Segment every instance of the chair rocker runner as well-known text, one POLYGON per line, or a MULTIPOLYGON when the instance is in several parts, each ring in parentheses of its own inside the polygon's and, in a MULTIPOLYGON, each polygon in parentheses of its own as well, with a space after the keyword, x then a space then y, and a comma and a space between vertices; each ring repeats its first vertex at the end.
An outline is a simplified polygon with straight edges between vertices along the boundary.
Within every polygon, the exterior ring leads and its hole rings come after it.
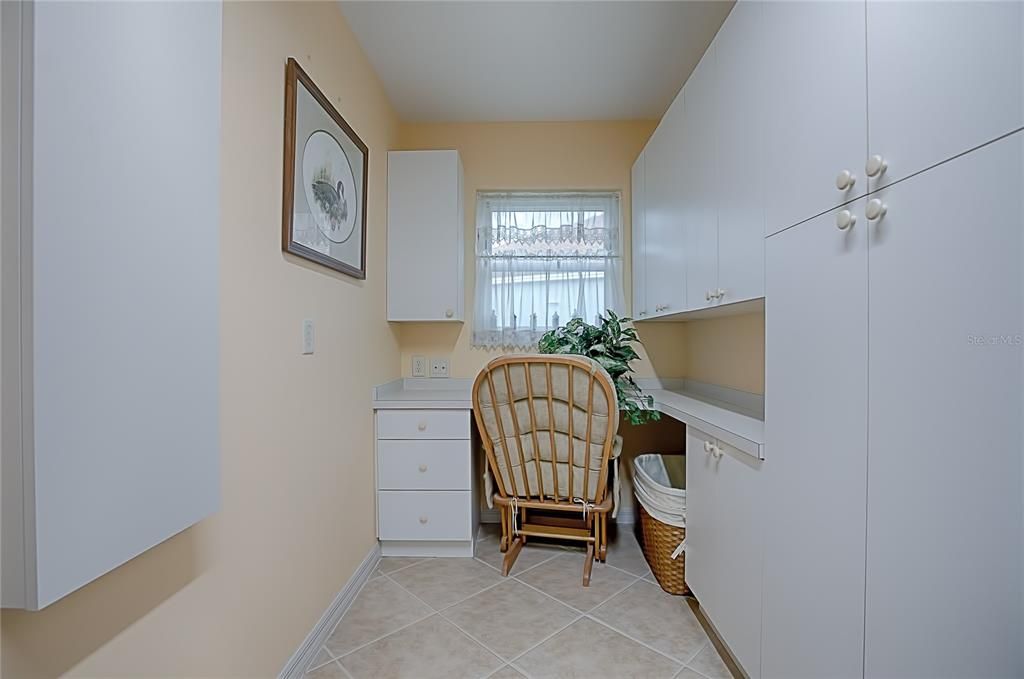
POLYGON ((613 497, 608 493, 609 467, 621 450, 621 438, 616 436, 619 417, 617 394, 611 377, 594 359, 570 355, 528 354, 499 357, 489 362, 475 380, 472 391, 473 409, 490 470, 498 487, 492 499, 500 510, 502 531, 500 548, 504 555, 502 573, 507 576, 528 537, 548 537, 586 542, 587 548, 583 571, 583 586, 589 586, 594 558, 605 561, 607 552, 607 517, 614 507, 613 497))

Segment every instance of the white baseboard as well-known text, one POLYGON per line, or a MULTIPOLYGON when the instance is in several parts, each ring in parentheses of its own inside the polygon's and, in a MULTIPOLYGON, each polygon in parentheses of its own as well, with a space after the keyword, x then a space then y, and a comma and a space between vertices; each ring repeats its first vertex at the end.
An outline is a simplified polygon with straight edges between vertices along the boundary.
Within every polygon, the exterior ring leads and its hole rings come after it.
POLYGON ((375 543, 373 547, 318 621, 309 634, 285 665, 279 675, 279 679, 295 679, 303 677, 307 667, 312 662, 338 622, 349 608, 366 582, 370 579, 380 560, 381 554, 379 543, 375 543))

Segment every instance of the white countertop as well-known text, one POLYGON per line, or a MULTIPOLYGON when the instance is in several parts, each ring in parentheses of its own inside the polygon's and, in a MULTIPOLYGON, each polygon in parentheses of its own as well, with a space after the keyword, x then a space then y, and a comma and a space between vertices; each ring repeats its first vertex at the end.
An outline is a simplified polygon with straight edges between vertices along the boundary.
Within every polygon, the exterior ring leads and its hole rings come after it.
MULTIPOLYGON (((662 413, 717 438, 759 459, 763 459, 763 396, 685 379, 642 378, 637 380, 642 389, 654 398, 656 409, 662 413)), ((472 408, 471 391, 473 380, 457 378, 443 379, 407 378, 396 380, 374 387, 372 395, 374 409, 468 409, 472 408)))

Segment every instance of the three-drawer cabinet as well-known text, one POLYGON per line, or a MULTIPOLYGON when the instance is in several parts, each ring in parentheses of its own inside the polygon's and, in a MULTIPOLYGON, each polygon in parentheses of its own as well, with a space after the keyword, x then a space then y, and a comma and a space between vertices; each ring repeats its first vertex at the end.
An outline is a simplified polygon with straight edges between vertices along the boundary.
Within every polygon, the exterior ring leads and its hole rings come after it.
POLYGON ((478 505, 473 482, 475 476, 471 419, 469 409, 378 409, 376 413, 376 470, 378 535, 384 556, 473 556, 474 528, 478 522, 478 505))

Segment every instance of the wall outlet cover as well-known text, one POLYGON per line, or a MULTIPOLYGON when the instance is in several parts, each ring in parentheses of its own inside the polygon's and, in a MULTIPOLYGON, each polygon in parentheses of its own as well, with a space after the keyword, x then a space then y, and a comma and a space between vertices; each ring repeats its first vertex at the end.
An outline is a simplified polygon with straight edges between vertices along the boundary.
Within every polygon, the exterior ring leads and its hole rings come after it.
POLYGON ((430 378, 447 378, 449 375, 449 359, 446 357, 434 357, 430 359, 430 378))
POLYGON ((411 373, 413 377, 427 377, 428 363, 426 356, 412 356, 411 373))

